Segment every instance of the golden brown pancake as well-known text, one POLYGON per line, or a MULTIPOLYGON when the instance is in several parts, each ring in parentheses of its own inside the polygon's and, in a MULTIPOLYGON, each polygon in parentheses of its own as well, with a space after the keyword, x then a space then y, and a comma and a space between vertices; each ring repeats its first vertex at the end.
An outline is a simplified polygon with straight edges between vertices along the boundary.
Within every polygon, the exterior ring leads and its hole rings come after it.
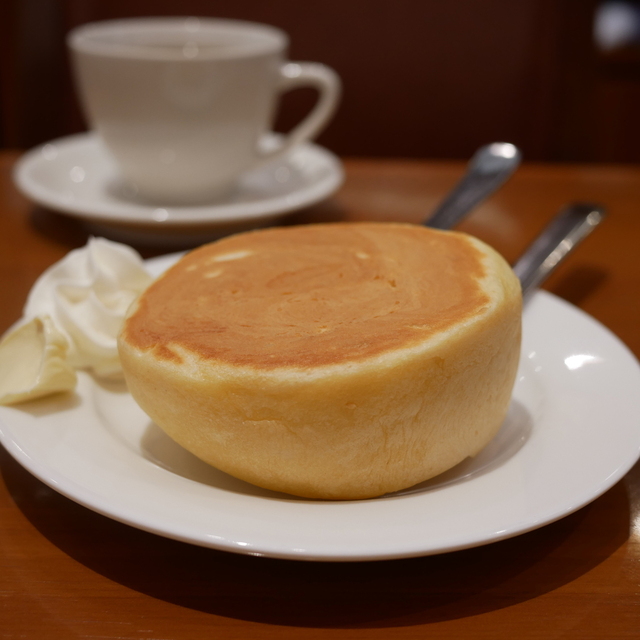
POLYGON ((143 409, 176 441, 202 459, 235 476, 267 488, 307 497, 342 499, 372 497, 411 486, 448 469, 483 448, 498 430, 507 410, 519 355, 521 304, 519 282, 499 254, 471 236, 405 224, 355 223, 276 228, 237 235, 205 246, 187 255, 146 290, 129 314, 120 339, 120 354, 129 388, 143 409))

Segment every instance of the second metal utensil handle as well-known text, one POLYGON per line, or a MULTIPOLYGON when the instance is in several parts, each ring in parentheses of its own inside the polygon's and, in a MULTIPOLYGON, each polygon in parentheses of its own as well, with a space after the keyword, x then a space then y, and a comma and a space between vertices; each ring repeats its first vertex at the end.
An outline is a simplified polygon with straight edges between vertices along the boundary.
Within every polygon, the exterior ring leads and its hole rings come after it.
POLYGON ((512 268, 520 280, 524 296, 540 284, 573 250, 605 217, 605 210, 601 206, 585 203, 577 203, 570 206, 553 220, 516 263, 512 268))
POLYGON ((512 174, 520 163, 522 155, 519 149, 510 143, 493 143, 480 148, 470 160, 466 173, 452 191, 424 224, 428 227, 445 230, 451 229, 467 214, 482 201, 497 190, 512 174))

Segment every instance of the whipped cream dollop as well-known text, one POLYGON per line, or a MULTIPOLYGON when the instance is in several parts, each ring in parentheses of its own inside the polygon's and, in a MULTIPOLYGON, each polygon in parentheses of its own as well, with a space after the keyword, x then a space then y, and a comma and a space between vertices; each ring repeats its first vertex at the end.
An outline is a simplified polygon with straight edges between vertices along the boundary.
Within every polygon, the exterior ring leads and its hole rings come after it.
POLYGON ((36 397, 51 392, 75 388, 75 369, 86 369, 101 378, 121 378, 122 374, 117 347, 117 337, 129 306, 152 281, 139 254, 128 246, 101 238, 92 238, 85 247, 72 251, 63 259, 45 271, 37 281, 29 294, 22 318, 5 336, 0 344, 0 405, 36 397), (51 372, 57 372, 58 380, 51 381, 51 372))

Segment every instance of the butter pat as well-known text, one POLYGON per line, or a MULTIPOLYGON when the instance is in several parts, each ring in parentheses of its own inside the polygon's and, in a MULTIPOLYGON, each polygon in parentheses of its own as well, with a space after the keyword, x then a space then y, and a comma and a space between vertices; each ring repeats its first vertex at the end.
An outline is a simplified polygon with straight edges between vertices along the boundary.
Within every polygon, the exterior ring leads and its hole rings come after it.
POLYGON ((7 405, 44 396, 53 393, 73 390, 76 386, 77 378, 75 370, 67 362, 68 341, 62 333, 58 331, 49 316, 41 316, 32 319, 11 332, 0 343, 0 404, 7 405))
POLYGON ((44 272, 31 290, 21 319, 4 337, 0 345, 0 404, 18 403, 52 393, 71 390, 76 386, 76 369, 84 369, 101 378, 122 378, 122 372, 117 347, 117 337, 129 306, 150 283, 152 279, 138 253, 128 246, 100 238, 92 238, 85 247, 73 251, 44 272))

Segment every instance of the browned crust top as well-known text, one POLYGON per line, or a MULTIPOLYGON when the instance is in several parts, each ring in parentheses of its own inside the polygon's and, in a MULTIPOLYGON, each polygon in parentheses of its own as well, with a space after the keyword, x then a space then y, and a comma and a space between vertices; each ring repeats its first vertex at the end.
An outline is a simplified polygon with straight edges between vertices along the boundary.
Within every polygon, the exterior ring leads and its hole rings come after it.
POLYGON ((175 345, 204 359, 260 368, 321 366, 361 360, 417 344, 432 335, 481 312, 490 301, 478 282, 485 276, 482 252, 464 235, 436 231, 413 225, 374 223, 348 223, 276 228, 237 235, 199 248, 183 258, 143 294, 135 311, 126 321, 122 338, 135 349, 153 352, 156 358, 181 361, 175 345))

